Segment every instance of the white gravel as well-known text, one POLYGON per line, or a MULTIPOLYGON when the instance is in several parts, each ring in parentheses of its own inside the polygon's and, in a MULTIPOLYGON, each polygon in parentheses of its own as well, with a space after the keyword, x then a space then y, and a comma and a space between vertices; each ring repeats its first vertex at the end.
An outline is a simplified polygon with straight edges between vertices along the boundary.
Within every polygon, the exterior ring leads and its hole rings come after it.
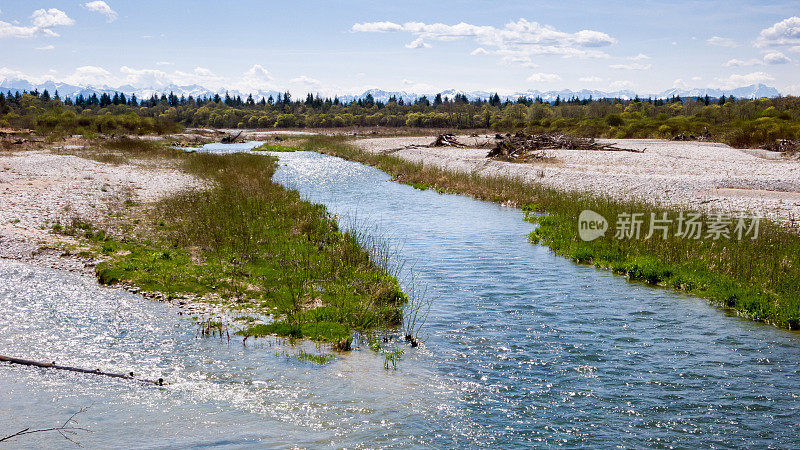
POLYGON ((49 230, 54 222, 66 223, 74 217, 98 223, 108 219, 108 213, 123 209, 123 201, 150 202, 185 188, 202 185, 198 179, 177 170, 163 167, 126 164, 119 165, 103 163, 70 155, 56 154, 45 151, 25 151, 0 154, 0 257, 25 260, 42 253, 40 248, 54 241, 63 239, 52 235, 49 230))
MULTIPOLYGON (((355 144, 369 152, 389 152, 401 158, 463 172, 477 172, 489 175, 507 175, 542 183, 547 186, 566 191, 587 191, 620 199, 637 198, 652 202, 720 212, 754 214, 786 221, 800 219, 800 161, 778 157, 773 153, 760 150, 739 150, 719 143, 679 142, 656 140, 600 140, 623 148, 646 149, 644 153, 568 150, 549 151, 555 161, 540 163, 511 163, 486 159, 487 149, 407 147, 426 145, 433 141, 434 137, 411 138, 401 137, 356 140, 355 144)), ((469 144, 483 140, 461 135, 460 141, 469 144)))

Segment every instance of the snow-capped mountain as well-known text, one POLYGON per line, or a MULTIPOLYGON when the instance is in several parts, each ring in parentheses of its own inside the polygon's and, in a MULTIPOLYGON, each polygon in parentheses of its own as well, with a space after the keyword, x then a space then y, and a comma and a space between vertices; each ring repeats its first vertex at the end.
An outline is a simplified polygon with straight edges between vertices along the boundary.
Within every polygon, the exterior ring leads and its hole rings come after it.
MULTIPOLYGON (((235 90, 213 90, 196 84, 183 86, 172 84, 157 87, 139 88, 129 85, 115 87, 107 86, 81 86, 49 81, 39 84, 33 84, 26 80, 7 79, 0 81, 0 91, 9 92, 37 90, 41 92, 46 89, 52 95, 57 91, 62 98, 75 96, 120 92, 129 96, 133 94, 142 99, 157 95, 173 93, 178 96, 212 97, 216 94, 223 96, 227 93, 233 97, 239 96, 244 99, 251 93, 256 101, 270 97, 276 98, 281 92, 273 90, 255 90, 251 92, 242 92, 235 90)), ((539 97, 545 101, 551 102, 557 99, 590 99, 617 98, 624 99, 643 98, 700 97, 707 96, 714 98, 733 95, 738 98, 770 98, 782 95, 777 89, 761 84, 747 86, 729 89, 700 88, 694 89, 679 89, 675 88, 656 93, 638 93, 630 90, 606 91, 584 89, 575 91, 567 89, 556 91, 545 91, 531 90, 500 94, 501 100, 515 100, 520 97, 535 98, 539 97)), ((340 95, 339 99, 343 102, 364 99, 370 94, 375 101, 386 102, 393 97, 409 103, 425 95, 430 101, 438 94, 452 99, 458 94, 465 95, 469 100, 486 99, 494 95, 492 91, 464 91, 451 89, 438 92, 425 92, 415 93, 403 91, 389 91, 378 89, 371 89, 359 94, 340 95)))

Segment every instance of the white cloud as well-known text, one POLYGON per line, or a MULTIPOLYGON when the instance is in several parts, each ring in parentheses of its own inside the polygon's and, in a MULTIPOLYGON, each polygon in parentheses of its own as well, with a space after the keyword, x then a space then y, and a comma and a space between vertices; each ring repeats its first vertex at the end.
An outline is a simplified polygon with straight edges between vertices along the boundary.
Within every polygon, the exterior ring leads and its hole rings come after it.
POLYGON ((501 62, 507 65, 518 65, 524 67, 530 68, 534 68, 538 67, 538 64, 534 63, 531 57, 526 55, 521 55, 513 53, 512 54, 508 54, 502 57, 501 62))
POLYGON ((742 86, 763 83, 776 80, 772 76, 764 72, 754 72, 742 75, 734 74, 726 78, 715 78, 715 84, 711 87, 732 88, 740 87, 742 86))
POLYGON ((685 80, 678 78, 680 79, 676 79, 673 83, 673 87, 675 88, 684 89, 688 89, 689 85, 685 82, 685 80))
POLYGON ((647 55, 640 53, 636 56, 626 58, 629 60, 636 61, 647 60, 651 58, 647 55))
POLYGON ((403 26, 392 22, 372 22, 368 23, 355 23, 351 29, 352 32, 382 32, 399 31, 403 30, 403 26))
POLYGON ((58 26, 72 26, 75 22, 62 11, 55 8, 48 9, 50 10, 41 9, 34 11, 31 17, 31 26, 26 26, 0 21, 0 38, 31 38, 41 36, 58 37, 59 35, 50 28, 58 26))
POLYGON ((112 76, 110 72, 100 67, 94 66, 83 66, 76 68, 72 74, 64 78, 64 82, 75 85, 86 85, 97 86, 115 84, 116 80, 112 76))
POLYGON ((50 10, 41 9, 34 11, 31 17, 33 25, 39 28, 50 28, 56 26, 70 26, 74 24, 74 20, 70 18, 62 11, 55 8, 48 9, 50 10))
POLYGON ((772 52, 764 55, 764 63, 766 64, 773 65, 786 64, 791 62, 791 59, 786 56, 780 52, 772 52))
POLYGON ((775 24, 772 26, 761 31, 755 42, 756 46, 760 47, 780 45, 800 45, 800 17, 793 16, 775 24))
POLYGON ((759 65, 763 64, 763 61, 758 59, 743 60, 737 59, 731 59, 724 64, 725 67, 743 67, 750 66, 759 65))
POLYGON ((623 90, 632 89, 634 86, 632 82, 625 80, 620 80, 612 82, 609 86, 610 90, 623 90))
POLYGON ((301 76, 290 79, 290 83, 299 84, 308 87, 317 87, 321 86, 320 81, 302 74, 301 76))
POLYGON ((264 90, 276 87, 271 83, 274 79, 270 72, 262 66, 258 64, 255 64, 244 73, 242 81, 240 85, 241 90, 247 91, 264 90))
POLYGON ((638 71, 648 70, 652 68, 652 64, 630 63, 632 64, 615 64, 608 66, 612 69, 621 70, 640 70, 638 71))
POLYGON ((406 48, 413 49, 425 48, 429 48, 432 46, 429 44, 425 43, 421 37, 420 37, 405 45, 406 48))
POLYGON ((170 84, 171 81, 166 73, 160 70, 148 69, 134 69, 127 66, 121 66, 120 71, 125 77, 123 81, 125 83, 137 87, 145 87, 160 88, 170 84))
POLYGON ((725 67, 743 67, 763 65, 777 65, 790 63, 792 60, 782 53, 777 51, 773 51, 764 55, 762 59, 753 59, 747 60, 731 59, 724 64, 725 67))
POLYGON ((160 61, 155 63, 157 64, 155 65, 159 66, 163 66, 174 65, 174 63, 165 61, 160 61))
POLYGON ((796 85, 792 85, 788 86, 784 89, 783 90, 783 94, 798 96, 800 96, 800 84, 796 85))
POLYGON ((691 78, 694 81, 698 81, 702 80, 702 77, 699 76, 695 76, 691 78))
POLYGON ((788 49, 788 51, 796 53, 800 53, 800 46, 793 46, 788 49))
POLYGON ((118 18, 117 12, 112 9, 105 1, 98 0, 85 3, 84 6, 91 11, 96 12, 106 17, 107 22, 112 22, 118 18))
POLYGON ((599 77, 594 76, 591 76, 587 77, 583 77, 579 78, 579 81, 589 83, 600 82, 604 81, 604 79, 599 77))
POLYGON ((469 54, 472 55, 482 55, 489 54, 489 52, 483 48, 482 47, 478 47, 469 54))
POLYGON ((7 81, 22 80, 29 80, 33 78, 22 72, 5 67, 0 67, 0 78, 3 82, 7 81))
POLYGON ((592 30, 583 30, 573 33, 560 31, 551 26, 520 19, 515 22, 509 22, 502 28, 475 25, 462 22, 454 25, 438 23, 408 22, 401 24, 390 22, 379 22, 357 23, 352 26, 351 32, 409 32, 418 39, 442 41, 452 41, 470 39, 479 44, 482 51, 503 54, 508 57, 512 53, 518 56, 545 55, 557 55, 565 57, 607 57, 607 54, 596 49, 616 44, 617 40, 605 33, 592 30))
POLYGON ((715 36, 706 40, 709 45, 732 48, 738 47, 738 43, 732 39, 728 38, 718 37, 720 36, 715 36))
POLYGON ((562 80, 562 77, 557 74, 549 73, 535 73, 526 79, 526 81, 533 82, 543 82, 548 83, 562 80))
POLYGON ((53 50, 55 49, 54 45, 45 45, 47 46, 37 47, 36 46, 35 50, 40 51, 48 51, 53 50))

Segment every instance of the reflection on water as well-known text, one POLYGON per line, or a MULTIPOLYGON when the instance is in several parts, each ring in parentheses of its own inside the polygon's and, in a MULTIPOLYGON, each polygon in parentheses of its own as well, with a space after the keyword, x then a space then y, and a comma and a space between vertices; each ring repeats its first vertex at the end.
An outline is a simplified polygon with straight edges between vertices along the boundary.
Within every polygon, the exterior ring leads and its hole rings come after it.
MULTIPOLYGON (((388 242, 434 302, 424 331, 424 347, 407 351, 396 372, 383 370, 383 361, 368 350, 353 351, 322 367, 282 355, 285 348, 278 341, 261 340, 244 348, 238 340, 198 339, 196 327, 169 307, 66 274, 5 262, 0 263, 0 342, 1 353, 113 371, 135 371, 148 378, 163 377, 174 384, 159 388, 97 377, 2 365, 0 369, 0 434, 31 426, 51 426, 81 406, 94 405, 80 420, 95 432, 79 438, 87 447, 113 443, 126 446, 282 444, 352 446, 547 444, 610 446, 775 445, 785 447, 800 445, 799 335, 732 317, 698 299, 637 284, 592 268, 574 265, 525 240, 532 226, 522 221, 519 211, 462 197, 436 194, 389 182, 389 177, 373 168, 317 154, 302 152, 283 154, 276 180, 327 206, 331 212, 388 242)), ((62 445, 56 436, 35 435, 16 442, 62 445)))

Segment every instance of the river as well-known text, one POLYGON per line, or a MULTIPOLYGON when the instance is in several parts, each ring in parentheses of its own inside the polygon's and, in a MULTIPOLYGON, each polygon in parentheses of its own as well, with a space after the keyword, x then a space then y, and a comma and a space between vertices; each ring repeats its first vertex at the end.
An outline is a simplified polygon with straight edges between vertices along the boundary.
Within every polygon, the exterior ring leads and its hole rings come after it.
MULTIPOLYGON (((132 370, 148 378, 164 377, 170 385, 159 387, 100 377, 0 365, 0 436, 27 427, 50 427, 86 405, 90 408, 77 419, 93 432, 79 434, 75 439, 86 447, 297 446, 375 447, 410 446, 621 446, 634 447, 757 446, 798 447, 800 443, 800 335, 734 316, 696 297, 636 283, 589 266, 576 265, 526 241, 532 227, 518 210, 461 196, 438 194, 391 182, 389 176, 368 166, 310 152, 282 153, 275 180, 324 206, 343 223, 386 243, 402 268, 401 278, 409 289, 411 282, 432 301, 419 348, 407 348, 396 370, 384 370, 382 358, 364 347, 341 355, 323 367, 285 355, 298 351, 276 339, 262 339, 243 346, 240 339, 199 338, 197 327, 171 307, 67 273, 0 261, 0 353, 119 372, 132 370)), ((61 446, 69 443, 54 434, 35 434, 15 440, 16 445, 61 446)), ((252 144, 215 145, 206 150, 223 152, 249 149, 252 144)), ((309 351, 327 351, 305 343, 309 351)))

